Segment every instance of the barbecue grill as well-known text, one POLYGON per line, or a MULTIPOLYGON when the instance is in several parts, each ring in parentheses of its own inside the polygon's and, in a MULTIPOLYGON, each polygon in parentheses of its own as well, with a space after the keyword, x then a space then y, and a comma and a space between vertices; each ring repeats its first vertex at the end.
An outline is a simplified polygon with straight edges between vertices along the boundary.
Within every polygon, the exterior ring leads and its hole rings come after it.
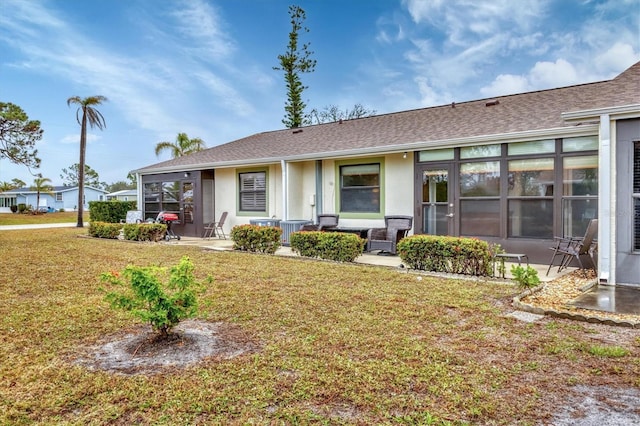
POLYGON ((178 214, 174 213, 161 211, 156 218, 156 222, 165 224, 167 227, 165 238, 168 241, 172 239, 180 240, 180 236, 175 234, 175 233, 172 229, 172 224, 180 224, 178 214))

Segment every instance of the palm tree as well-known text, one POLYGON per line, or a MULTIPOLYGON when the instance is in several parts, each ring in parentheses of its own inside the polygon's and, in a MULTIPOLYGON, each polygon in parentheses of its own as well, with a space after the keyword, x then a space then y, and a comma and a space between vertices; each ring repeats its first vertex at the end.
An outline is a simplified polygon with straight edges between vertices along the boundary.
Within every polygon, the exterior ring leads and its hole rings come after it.
POLYGON ((205 142, 199 138, 189 139, 186 133, 178 133, 178 134, 174 143, 164 141, 157 144, 155 148, 156 157, 162 152, 168 149, 171 153, 173 159, 179 157, 189 154, 200 151, 206 148, 205 142))
POLYGON ((78 206, 77 227, 83 227, 84 176, 86 147, 86 139, 87 123, 93 128, 97 127, 102 131, 106 126, 103 115, 94 107, 107 101, 106 97, 98 95, 82 98, 76 96, 70 97, 67 101, 68 107, 72 104, 77 104, 78 108, 76 114, 77 122, 81 125, 80 150, 78 185, 78 206))
POLYGON ((35 213, 39 213, 39 202, 41 193, 45 193, 53 195, 53 187, 50 185, 51 181, 49 178, 44 178, 40 176, 34 179, 34 184, 30 188, 31 191, 37 191, 37 197, 35 213))

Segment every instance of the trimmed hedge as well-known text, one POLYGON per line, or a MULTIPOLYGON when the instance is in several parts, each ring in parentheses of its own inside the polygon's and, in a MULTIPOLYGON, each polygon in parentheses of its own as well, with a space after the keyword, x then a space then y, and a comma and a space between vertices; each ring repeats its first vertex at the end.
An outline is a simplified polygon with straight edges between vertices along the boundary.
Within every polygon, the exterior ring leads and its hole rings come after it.
POLYGON ((232 228, 231 233, 231 238, 234 243, 233 248, 235 250, 273 254, 281 245, 281 241, 282 229, 278 227, 251 225, 239 225, 232 228))
POLYGON ((301 231, 290 233, 290 240, 291 247, 294 252, 302 256, 342 262, 353 262, 358 256, 362 254, 366 241, 355 234, 345 233, 313 231, 301 231))
POLYGON ((402 239, 397 245, 398 254, 404 263, 413 269, 449 273, 482 276, 494 276, 494 258, 491 247, 488 242, 473 238, 421 235, 414 235, 402 239))
POLYGON ((90 214, 89 218, 90 222, 96 221, 99 222, 118 223, 122 220, 125 220, 127 211, 132 210, 136 210, 136 201, 90 201, 89 206, 90 214))
POLYGON ((147 241, 156 242, 161 240, 165 237, 167 228, 165 224, 155 223, 141 223, 139 224, 127 224, 123 225, 123 232, 125 240, 140 241, 147 241))
POLYGON ((117 239, 119 235, 123 225, 118 223, 109 223, 105 222, 91 221, 89 225, 88 234, 92 237, 100 238, 117 239))

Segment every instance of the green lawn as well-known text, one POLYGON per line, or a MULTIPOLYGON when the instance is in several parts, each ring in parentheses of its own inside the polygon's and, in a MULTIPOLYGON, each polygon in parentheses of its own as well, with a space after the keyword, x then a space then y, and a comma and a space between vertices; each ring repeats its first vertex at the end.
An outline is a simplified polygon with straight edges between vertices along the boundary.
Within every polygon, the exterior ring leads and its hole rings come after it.
POLYGON ((89 239, 85 230, 68 228, 24 231, 0 231, 0 371, 0 424, 424 424, 543 424, 561 406, 570 387, 577 384, 640 387, 640 338, 621 338, 615 344, 595 339, 604 326, 548 318, 532 324, 506 317, 515 288, 504 284, 435 278, 383 268, 241 253, 204 251, 195 247, 89 239), (174 265, 185 254, 194 262, 199 280, 211 274, 215 279, 201 299, 200 319, 233 324, 259 344, 260 350, 228 360, 210 359, 193 366, 149 376, 127 376, 91 370, 69 363, 80 347, 131 327, 135 322, 123 312, 110 310, 99 290, 99 273, 121 270, 127 265, 174 265), (609 345, 625 349, 608 351, 609 345))
MULTIPOLYGON (((53 223, 73 223, 77 222, 77 218, 78 212, 74 211, 67 212, 60 212, 40 214, 12 214, 8 213, 4 214, 0 214, 0 225, 13 225, 30 224, 53 223)), ((89 220, 89 212, 84 212, 83 218, 85 222, 89 220)))

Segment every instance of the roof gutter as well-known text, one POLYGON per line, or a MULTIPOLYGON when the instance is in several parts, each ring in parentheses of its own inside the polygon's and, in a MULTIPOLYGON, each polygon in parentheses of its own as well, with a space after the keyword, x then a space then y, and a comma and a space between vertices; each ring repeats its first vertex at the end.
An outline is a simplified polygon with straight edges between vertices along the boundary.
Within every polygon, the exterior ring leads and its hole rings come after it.
POLYGON ((601 116, 608 115, 612 118, 618 119, 629 118, 634 118, 640 116, 640 103, 620 106, 594 109, 577 111, 562 113, 561 115, 564 120, 568 122, 583 121, 594 120, 599 122, 601 116))

